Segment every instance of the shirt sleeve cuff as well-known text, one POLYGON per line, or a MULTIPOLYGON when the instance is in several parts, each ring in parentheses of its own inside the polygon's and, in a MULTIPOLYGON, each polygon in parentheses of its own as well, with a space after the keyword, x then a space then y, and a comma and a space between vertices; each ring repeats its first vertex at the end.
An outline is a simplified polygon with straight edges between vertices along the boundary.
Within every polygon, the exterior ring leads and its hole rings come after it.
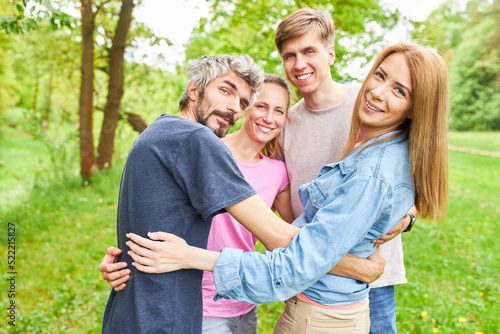
POLYGON ((243 251, 240 249, 224 248, 221 253, 213 271, 214 281, 216 289, 218 293, 214 298, 215 301, 221 299, 221 298, 232 299, 237 295, 236 290, 241 289, 241 283, 238 272, 243 251))

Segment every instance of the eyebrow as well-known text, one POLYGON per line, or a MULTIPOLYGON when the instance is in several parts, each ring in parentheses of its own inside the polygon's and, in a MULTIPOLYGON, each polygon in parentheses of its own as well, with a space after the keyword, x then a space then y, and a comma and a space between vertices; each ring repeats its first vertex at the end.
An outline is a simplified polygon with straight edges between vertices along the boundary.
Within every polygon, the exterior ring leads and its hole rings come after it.
MULTIPOLYGON (((397 81, 396 80, 396 84, 397 84, 402 87, 406 90, 407 90, 410 95, 412 94, 411 90, 408 87, 397 81)), ((380 66, 379 65, 379 70, 386 76, 387 76, 387 72, 380 66)))
MULTIPOLYGON (((224 80, 224 84, 225 83, 231 87, 237 92, 238 92, 237 86, 232 82, 228 80, 224 80)), ((247 99, 243 98, 240 100, 245 104, 245 108, 249 105, 249 101, 247 99)))

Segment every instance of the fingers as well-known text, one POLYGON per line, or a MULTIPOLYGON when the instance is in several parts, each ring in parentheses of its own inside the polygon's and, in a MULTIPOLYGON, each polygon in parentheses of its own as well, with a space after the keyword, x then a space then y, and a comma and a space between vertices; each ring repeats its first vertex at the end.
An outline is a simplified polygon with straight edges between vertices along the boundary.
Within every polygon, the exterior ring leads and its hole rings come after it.
MULTIPOLYGON (((142 257, 153 258, 155 254, 155 252, 147 248, 141 246, 131 241, 127 241, 126 244, 130 249, 133 252, 137 255, 142 257)), ((130 251, 128 253, 130 256, 130 251)))
POLYGON ((106 262, 103 260, 99 266, 99 271, 100 271, 104 274, 108 274, 115 271, 125 268, 127 266, 127 262, 111 263, 106 262))
POLYGON ((122 253, 121 249, 111 246, 107 249, 107 251, 106 255, 117 257, 118 256, 122 253))
POLYGON ((160 273, 155 267, 142 265, 141 263, 135 262, 131 264, 138 270, 142 272, 149 273, 160 273))
POLYGON ((115 289, 119 287, 121 291, 124 288, 120 288, 122 285, 130 279, 130 271, 129 269, 125 269, 120 271, 107 274, 103 274, 103 279, 105 279, 109 284, 115 288, 115 289))
POLYGON ((373 254, 372 252, 372 256, 371 254, 370 257, 377 256, 381 255, 380 254, 380 247, 377 246, 373 254))
POLYGON ((154 250, 156 246, 157 242, 146 238, 144 238, 136 234, 132 233, 128 233, 126 236, 135 243, 142 247, 154 250))
POLYGON ((128 253, 135 262, 132 263, 132 265, 136 265, 134 264, 138 263, 144 266, 150 266, 154 265, 154 261, 149 258, 141 256, 132 251, 129 251, 128 253))
POLYGON ((172 242, 184 241, 183 239, 173 234, 164 232, 150 232, 149 234, 148 232, 148 237, 153 240, 159 240, 163 241, 172 242))

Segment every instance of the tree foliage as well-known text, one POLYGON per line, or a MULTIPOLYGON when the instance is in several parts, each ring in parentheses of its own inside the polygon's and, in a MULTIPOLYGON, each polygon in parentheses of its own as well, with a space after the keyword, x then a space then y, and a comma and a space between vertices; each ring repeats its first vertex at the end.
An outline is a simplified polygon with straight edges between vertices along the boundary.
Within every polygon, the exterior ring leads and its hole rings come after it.
POLYGON ((274 43, 274 33, 280 21, 291 12, 304 7, 309 7, 320 10, 331 12, 336 25, 336 66, 331 70, 336 80, 345 81, 350 80, 348 76, 339 74, 357 57, 361 58, 361 64, 366 64, 377 50, 372 46, 383 38, 384 33, 394 27, 399 17, 399 11, 392 12, 382 8, 378 0, 344 0, 321 0, 291 0, 287 1, 277 0, 207 0, 211 5, 211 13, 209 18, 202 18, 199 24, 193 31, 186 50, 186 59, 197 58, 202 55, 229 53, 245 53, 249 55, 262 65, 266 72, 275 73, 281 72, 281 61, 274 43))
POLYGON ((0 31, 4 30, 7 34, 16 33, 18 34, 27 31, 38 29, 39 24, 42 20, 46 20, 50 23, 51 27, 55 30, 59 28, 66 27, 72 30, 76 25, 76 19, 70 15, 61 10, 58 6, 54 6, 54 2, 46 0, 13 0, 11 3, 10 15, 0 15, 0 31))
POLYGON ((470 0, 465 9, 460 8, 459 2, 455 0, 448 0, 432 13, 427 20, 416 24, 414 38, 434 47, 446 56, 449 61, 449 68, 452 91, 451 106, 451 125, 458 130, 500 130, 500 0, 470 0))

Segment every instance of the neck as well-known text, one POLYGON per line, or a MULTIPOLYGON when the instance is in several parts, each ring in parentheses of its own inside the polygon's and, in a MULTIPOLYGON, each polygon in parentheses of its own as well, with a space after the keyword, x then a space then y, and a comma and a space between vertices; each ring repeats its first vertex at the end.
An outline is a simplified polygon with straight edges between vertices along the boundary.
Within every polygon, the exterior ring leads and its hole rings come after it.
POLYGON ((231 152, 236 161, 243 163, 252 164, 258 163, 261 159, 260 154, 265 145, 259 142, 252 140, 244 130, 243 128, 232 134, 226 136, 226 137, 222 139, 231 152))
POLYGON ((378 129, 369 130, 365 128, 361 128, 357 139, 354 148, 360 147, 369 141, 383 135, 393 131, 397 131, 398 127, 395 127, 390 129, 376 130, 378 129))
POLYGON ((336 82, 331 79, 322 84, 320 88, 308 94, 303 94, 304 100, 308 107, 314 110, 322 110, 333 107, 344 99, 349 93, 352 88, 353 87, 342 84, 336 82))
POLYGON ((181 110, 181 112, 179 116, 188 120, 190 120, 196 122, 197 122, 197 119, 195 115, 194 108, 188 104, 185 108, 181 110))

